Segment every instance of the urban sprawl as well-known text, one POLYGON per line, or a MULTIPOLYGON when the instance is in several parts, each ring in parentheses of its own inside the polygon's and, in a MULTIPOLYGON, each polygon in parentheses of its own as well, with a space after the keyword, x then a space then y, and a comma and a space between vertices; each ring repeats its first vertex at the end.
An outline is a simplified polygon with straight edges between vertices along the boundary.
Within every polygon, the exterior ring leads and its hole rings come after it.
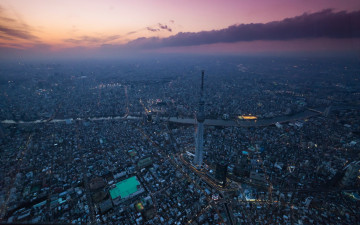
POLYGON ((142 224, 357 224, 360 220, 360 80, 360 70, 357 63, 347 59, 337 60, 330 58, 243 58, 234 56, 229 58, 205 58, 180 61, 173 59, 156 59, 137 62, 110 62, 12 63, 4 64, 0 70, 0 148, 1 153, 0 182, 0 223, 142 224), (203 164, 194 164, 198 112, 199 108, 201 69, 205 69, 204 88, 204 101, 203 164))

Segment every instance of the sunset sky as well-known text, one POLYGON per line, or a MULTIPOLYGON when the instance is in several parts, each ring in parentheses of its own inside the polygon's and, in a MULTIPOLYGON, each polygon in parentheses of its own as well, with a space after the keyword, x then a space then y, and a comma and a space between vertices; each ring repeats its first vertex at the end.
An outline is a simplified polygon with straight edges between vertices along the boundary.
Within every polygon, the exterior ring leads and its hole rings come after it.
POLYGON ((0 0, 0 55, 29 53, 50 54, 72 52, 87 54, 114 54, 115 48, 118 53, 131 51, 164 52, 242 52, 315 50, 333 50, 338 51, 359 50, 360 24, 360 0, 262 0, 145 0, 104 0, 100 1, 84 0, 30 0, 0 0))

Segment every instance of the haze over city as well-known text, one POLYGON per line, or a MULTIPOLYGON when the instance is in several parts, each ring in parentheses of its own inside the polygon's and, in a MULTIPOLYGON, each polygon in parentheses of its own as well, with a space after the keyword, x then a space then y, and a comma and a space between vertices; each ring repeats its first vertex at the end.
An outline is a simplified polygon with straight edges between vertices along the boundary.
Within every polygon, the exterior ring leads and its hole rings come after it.
POLYGON ((307 224, 359 224, 360 217, 360 0, 304 0, 300 1, 284 0, 251 1, 247 0, 183 0, 89 1, 1 0, 0 6, 0 224, 131 224, 164 225, 307 224))

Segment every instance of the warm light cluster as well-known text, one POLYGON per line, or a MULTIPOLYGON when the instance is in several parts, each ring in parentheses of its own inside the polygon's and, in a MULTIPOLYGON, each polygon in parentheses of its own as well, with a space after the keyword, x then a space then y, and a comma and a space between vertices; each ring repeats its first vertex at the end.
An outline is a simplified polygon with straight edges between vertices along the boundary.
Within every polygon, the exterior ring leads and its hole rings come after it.
POLYGON ((248 115, 241 115, 243 116, 238 116, 238 119, 251 120, 255 120, 258 118, 256 116, 248 115))

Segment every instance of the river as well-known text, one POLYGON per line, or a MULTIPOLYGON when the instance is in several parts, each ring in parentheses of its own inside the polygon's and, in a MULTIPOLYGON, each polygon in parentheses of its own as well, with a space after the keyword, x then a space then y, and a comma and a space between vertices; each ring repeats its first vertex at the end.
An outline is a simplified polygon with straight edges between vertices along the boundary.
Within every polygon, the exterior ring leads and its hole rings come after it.
MULTIPOLYGON (((305 110, 307 111, 302 112, 289 116, 281 116, 267 119, 251 120, 227 120, 211 119, 207 119, 204 121, 204 125, 209 126, 231 126, 252 127, 256 127, 273 125, 278 122, 281 123, 304 119, 315 116, 319 115, 321 113, 315 111, 309 110, 305 110)), ((139 120, 143 117, 125 116, 127 117, 121 116, 117 116, 113 117, 98 117, 83 119, 85 118, 67 119, 40 120, 30 121, 24 121, 4 120, 0 123, 7 124, 28 124, 51 123, 63 123, 77 121, 90 121, 113 120, 139 120)), ((164 121, 167 121, 175 123, 186 124, 195 124, 195 119, 191 118, 164 117, 159 118, 164 121)))

